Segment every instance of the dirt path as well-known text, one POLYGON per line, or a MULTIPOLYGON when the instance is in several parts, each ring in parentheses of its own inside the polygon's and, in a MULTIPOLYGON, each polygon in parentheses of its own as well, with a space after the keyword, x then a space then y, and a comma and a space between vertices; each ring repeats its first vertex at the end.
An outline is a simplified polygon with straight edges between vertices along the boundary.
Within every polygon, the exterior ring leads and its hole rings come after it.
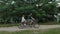
POLYGON ((12 32, 16 31, 27 30, 34 30, 41 29, 41 30, 45 29, 56 28, 60 28, 60 25, 40 25, 39 28, 28 28, 20 29, 16 26, 12 27, 0 27, 0 31, 14 31, 12 32))

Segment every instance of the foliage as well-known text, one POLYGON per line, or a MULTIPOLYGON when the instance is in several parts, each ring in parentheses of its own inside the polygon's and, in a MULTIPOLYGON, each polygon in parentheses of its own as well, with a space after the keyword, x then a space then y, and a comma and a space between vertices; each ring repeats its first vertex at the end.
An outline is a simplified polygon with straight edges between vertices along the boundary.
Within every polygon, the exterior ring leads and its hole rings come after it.
POLYGON ((31 13, 33 13, 33 17, 38 19, 39 21, 42 16, 42 20, 44 20, 43 17, 44 16, 48 17, 50 15, 54 16, 52 15, 57 14, 58 10, 56 6, 57 5, 56 2, 49 3, 49 0, 39 0, 35 2, 31 3, 24 2, 24 0, 0 0, 1 1, 3 2, 0 2, 0 22, 3 23, 12 23, 10 22, 14 23, 15 21, 15 23, 20 22, 22 14, 24 13, 26 16, 30 14, 31 13), (39 4, 42 3, 42 6, 40 6, 36 7, 36 4, 39 4))

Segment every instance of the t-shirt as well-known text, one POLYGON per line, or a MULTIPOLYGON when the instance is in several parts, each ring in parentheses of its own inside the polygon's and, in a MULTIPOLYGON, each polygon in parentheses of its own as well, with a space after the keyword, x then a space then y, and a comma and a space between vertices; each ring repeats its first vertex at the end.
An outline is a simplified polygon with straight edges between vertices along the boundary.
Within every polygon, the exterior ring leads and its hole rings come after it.
POLYGON ((24 17, 23 16, 21 22, 25 22, 26 21, 24 17))
POLYGON ((31 19, 31 15, 30 16, 29 14, 28 19, 31 19))

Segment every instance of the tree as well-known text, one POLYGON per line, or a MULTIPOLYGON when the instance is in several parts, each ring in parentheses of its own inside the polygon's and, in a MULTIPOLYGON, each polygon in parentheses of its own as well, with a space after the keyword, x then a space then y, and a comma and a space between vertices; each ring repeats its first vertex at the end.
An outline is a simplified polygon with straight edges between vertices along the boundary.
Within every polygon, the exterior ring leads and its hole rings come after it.
MULTIPOLYGON (((51 2, 49 3, 50 0, 25 0, 27 1, 23 0, 1 0, 2 2, 0 4, 0 17, 1 21, 3 21, 7 23, 10 22, 11 23, 15 22, 13 23, 18 22, 20 22, 22 14, 25 13, 26 17, 27 16, 31 13, 33 13, 34 17, 33 15, 34 18, 38 18, 40 21, 41 17, 45 16, 47 17, 47 16, 51 15, 54 16, 52 15, 57 14, 58 10, 56 6, 57 3, 55 2, 51 2), (38 7, 36 6, 38 3, 38 7)), ((44 18, 45 18, 45 17, 44 17, 44 18)))

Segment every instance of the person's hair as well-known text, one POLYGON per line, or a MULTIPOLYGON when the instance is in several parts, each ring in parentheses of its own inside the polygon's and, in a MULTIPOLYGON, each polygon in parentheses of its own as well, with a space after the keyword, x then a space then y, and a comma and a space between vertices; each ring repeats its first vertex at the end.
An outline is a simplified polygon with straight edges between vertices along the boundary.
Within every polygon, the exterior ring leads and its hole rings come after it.
POLYGON ((24 11, 22 14, 23 15, 25 15, 24 11))

